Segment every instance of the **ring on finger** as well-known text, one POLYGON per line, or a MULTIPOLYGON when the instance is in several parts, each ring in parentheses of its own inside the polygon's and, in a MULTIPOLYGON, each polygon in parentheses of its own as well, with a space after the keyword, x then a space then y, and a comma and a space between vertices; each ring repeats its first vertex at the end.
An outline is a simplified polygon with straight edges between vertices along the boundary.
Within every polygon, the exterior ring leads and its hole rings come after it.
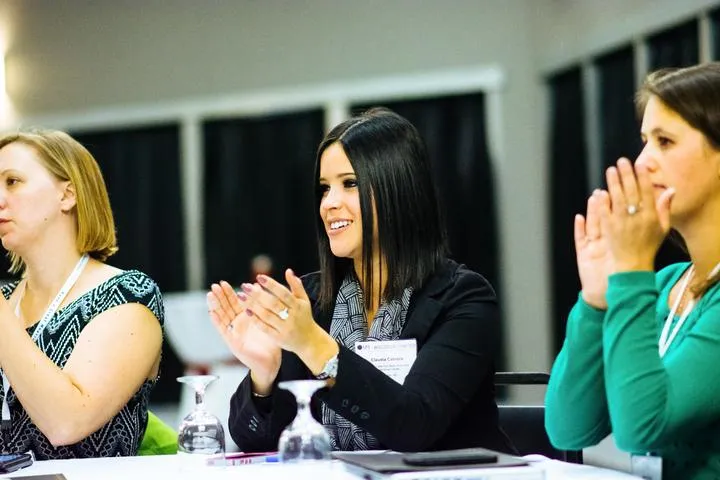
POLYGON ((638 205, 633 204, 629 204, 627 207, 627 212, 629 216, 635 215, 638 211, 639 210, 638 205))
POLYGON ((276 315, 283 320, 287 320, 289 317, 289 310, 287 307, 276 313, 276 315))
POLYGON ((232 323, 231 321, 230 323, 228 323, 227 327, 226 327, 228 331, 232 331, 234 328, 233 324, 232 323))

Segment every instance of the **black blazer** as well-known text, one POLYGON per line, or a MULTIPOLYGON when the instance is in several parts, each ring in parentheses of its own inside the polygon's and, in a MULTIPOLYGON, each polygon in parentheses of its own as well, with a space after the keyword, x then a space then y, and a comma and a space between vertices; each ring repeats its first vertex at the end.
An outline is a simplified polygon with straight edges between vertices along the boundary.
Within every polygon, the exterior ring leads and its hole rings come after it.
MULTIPOLYGON (((341 345, 335 386, 318 391, 313 398, 313 416, 320 418, 320 400, 337 413, 374 435, 386 448, 399 451, 420 451, 475 447, 513 452, 513 447, 499 428, 497 407, 495 402, 493 358, 499 342, 499 313, 495 294, 490 284, 480 275, 448 259, 412 296, 401 339, 415 338, 418 346, 417 357, 402 386, 348 348, 341 345)), ((242 451, 276 451, 280 434, 296 415, 296 404, 292 394, 275 386, 271 397, 259 398, 251 396, 251 382, 248 374, 231 399, 229 425, 231 436, 242 451)), ((313 378, 312 374, 296 355, 283 350, 281 367, 276 381, 313 378)), ((305 288, 314 306, 315 321, 328 332, 332 314, 321 314, 316 302, 320 274, 314 273, 302 278, 305 288)))

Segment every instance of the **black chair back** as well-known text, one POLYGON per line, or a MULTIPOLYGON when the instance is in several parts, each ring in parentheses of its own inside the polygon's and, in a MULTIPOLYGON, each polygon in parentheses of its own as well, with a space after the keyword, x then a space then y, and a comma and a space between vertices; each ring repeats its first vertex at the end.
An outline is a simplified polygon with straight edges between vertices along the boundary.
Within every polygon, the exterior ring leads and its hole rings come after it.
MULTIPOLYGON (((569 451, 556 449, 551 443, 545 430, 544 417, 544 405, 498 405, 500 426, 514 444, 520 455, 540 454, 550 458, 573 463, 583 463, 582 451, 569 451)), ((549 378, 549 374, 536 372, 497 372, 494 379, 496 385, 547 385, 549 378)))

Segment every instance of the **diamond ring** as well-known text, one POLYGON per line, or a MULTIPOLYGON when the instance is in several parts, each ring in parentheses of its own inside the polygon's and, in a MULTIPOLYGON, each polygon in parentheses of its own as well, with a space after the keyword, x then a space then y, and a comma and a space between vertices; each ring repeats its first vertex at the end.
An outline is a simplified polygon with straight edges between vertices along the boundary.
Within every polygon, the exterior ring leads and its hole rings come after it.
POLYGON ((633 215, 635 215, 638 211, 638 206, 633 204, 631 204, 627 206, 627 213, 632 216, 633 215))
POLYGON ((228 331, 232 331, 234 327, 233 326, 232 322, 227 325, 227 329, 228 331))
POLYGON ((278 312, 277 311, 277 316, 283 320, 287 320, 289 316, 289 312, 288 308, 284 308, 284 309, 278 312))

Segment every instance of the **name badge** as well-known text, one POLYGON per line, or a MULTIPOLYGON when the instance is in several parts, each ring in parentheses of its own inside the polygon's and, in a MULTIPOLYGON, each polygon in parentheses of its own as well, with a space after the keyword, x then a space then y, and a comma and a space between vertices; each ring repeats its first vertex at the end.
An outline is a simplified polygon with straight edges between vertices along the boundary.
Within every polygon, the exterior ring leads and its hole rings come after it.
POLYGON ((647 455, 631 455, 631 473, 644 479, 649 480, 662 480, 662 457, 647 455))
POLYGON ((405 378, 409 372, 417 356, 417 343, 415 339, 405 339, 407 340, 376 341, 356 342, 355 347, 355 352, 398 383, 403 384, 405 378))

